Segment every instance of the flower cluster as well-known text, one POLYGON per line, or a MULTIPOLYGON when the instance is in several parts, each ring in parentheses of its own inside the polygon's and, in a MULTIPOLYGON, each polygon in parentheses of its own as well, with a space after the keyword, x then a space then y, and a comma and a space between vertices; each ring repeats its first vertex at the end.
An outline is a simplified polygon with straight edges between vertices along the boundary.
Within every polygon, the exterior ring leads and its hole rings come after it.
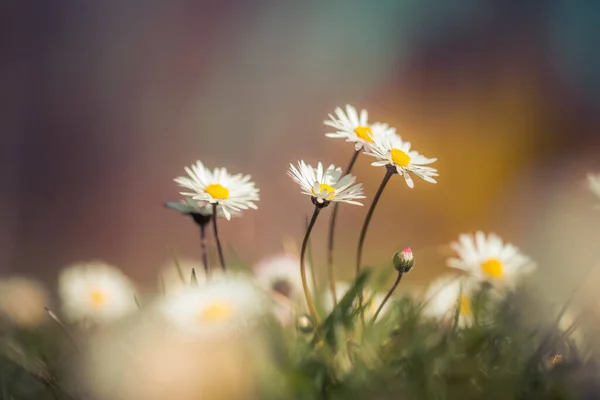
POLYGON ((437 158, 427 158, 411 148, 411 143, 403 139, 400 135, 396 133, 396 129, 391 127, 387 124, 378 122, 372 124, 368 124, 368 114, 366 110, 361 110, 360 115, 354 107, 347 105, 345 113, 340 107, 335 110, 335 115, 329 115, 330 119, 324 122, 327 126, 335 128, 336 132, 326 134, 326 136, 334 138, 343 138, 347 141, 354 143, 356 151, 364 150, 364 153, 377 158, 371 165, 378 166, 388 166, 403 177, 410 188, 414 188, 414 183, 409 174, 410 173, 430 183, 436 183, 434 177, 438 176, 437 170, 427 165, 435 162, 437 158))
MULTIPOLYGON (((369 123, 367 111, 348 106, 337 108, 323 124, 332 130, 326 137, 343 139, 353 144, 351 160, 346 170, 320 161, 314 167, 301 160, 289 166, 288 174, 314 206, 300 248, 262 259, 246 272, 227 270, 218 232, 218 221, 229 220, 257 207, 260 192, 249 175, 229 173, 225 167, 209 169, 200 160, 184 169, 186 174, 174 179, 184 198, 166 205, 193 220, 200 230, 200 261, 176 256, 162 267, 155 296, 137 288, 122 271, 101 261, 74 264, 65 268, 58 277, 59 311, 52 312, 49 295, 41 283, 22 277, 0 279, 0 322, 8 322, 19 329, 30 329, 51 317, 77 346, 83 342, 90 350, 83 358, 103 360, 91 369, 109 381, 119 375, 115 370, 138 374, 140 384, 131 386, 132 380, 119 379, 124 398, 197 398, 200 392, 216 399, 243 380, 250 387, 260 380, 245 370, 248 353, 256 365, 265 342, 256 339, 266 326, 284 329, 295 327, 289 334, 268 336, 268 340, 281 337, 292 338, 302 344, 289 353, 317 350, 301 362, 303 371, 326 353, 329 358, 323 377, 336 377, 336 384, 354 368, 377 366, 383 358, 371 362, 385 352, 397 329, 403 309, 393 296, 403 279, 410 279, 417 252, 406 246, 391 257, 389 269, 395 276, 395 282, 384 292, 368 286, 372 283, 362 271, 362 256, 368 228, 387 183, 398 174, 411 190, 415 185, 414 178, 435 184, 438 171, 432 165, 437 159, 422 155, 390 125, 381 122, 369 123), (333 260, 336 213, 341 204, 362 205, 367 196, 351 171, 359 155, 374 157, 373 166, 385 166, 385 174, 367 210, 358 240, 354 283, 336 280, 333 260), (308 244, 319 215, 331 211, 327 249, 327 270, 318 270, 319 262, 307 262, 308 244), (214 269, 206 231, 210 224, 221 269, 214 269), (235 385, 220 385, 223 371, 237 371, 230 377, 235 385), (144 384, 162 380, 156 391, 144 384), (379 340, 375 349, 360 341, 379 340), (222 370, 214 366, 224 362, 222 370)), ((497 234, 479 232, 461 235, 448 246, 454 253, 445 264, 456 273, 442 277, 427 286, 424 302, 418 304, 418 315, 425 315, 428 325, 453 321, 452 329, 469 327, 476 319, 476 296, 484 291, 495 300, 505 299, 536 267, 535 263, 515 246, 504 241, 497 234)), ((100 393, 99 398, 111 398, 115 392, 94 381, 93 393, 100 393)), ((600 198, 600 175, 589 175, 588 180, 590 190, 600 198)), ((52 373, 35 375, 50 387, 55 388, 52 373)), ((0 351, 16 349, 0 341, 0 351)), ((412 333, 398 336, 403 346, 412 333)), ((271 376, 281 379, 281 370, 271 376)), ((408 358, 396 364, 406 366, 408 358)), ((415 329, 414 320, 409 329, 415 329)))

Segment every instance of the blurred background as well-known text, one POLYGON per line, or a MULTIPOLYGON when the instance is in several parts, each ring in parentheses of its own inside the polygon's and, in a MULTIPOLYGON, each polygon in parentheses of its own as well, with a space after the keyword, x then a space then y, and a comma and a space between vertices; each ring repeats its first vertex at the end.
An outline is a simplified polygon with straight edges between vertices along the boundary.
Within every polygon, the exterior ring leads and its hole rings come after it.
MULTIPOLYGON (((139 281, 150 281, 175 248, 188 257, 199 257, 198 233, 192 221, 162 207, 163 202, 180 198, 172 179, 183 174, 183 167, 201 158, 208 166, 226 166, 230 171, 251 174, 262 192, 258 210, 221 225, 222 238, 248 263, 282 250, 287 237, 300 242, 311 203, 285 173, 289 163, 301 159, 346 165, 353 146, 327 137, 322 122, 335 107, 349 104, 369 110, 371 120, 389 122, 424 155, 438 157, 439 185, 418 181, 412 191, 398 178, 389 185, 372 222, 364 259, 369 265, 385 265, 397 249, 411 245, 419 263, 412 278, 416 283, 442 271, 447 243, 463 232, 493 230, 537 259, 543 271, 569 275, 578 263, 589 263, 599 256, 600 213, 592 208, 599 201, 586 188, 585 175, 590 171, 600 172, 600 23, 600 5, 597 1, 415 0, 281 2, 276 0, 228 1, 33 2, 8 0, 2 4, 0 32, 0 273, 34 274, 51 282, 62 265, 98 257, 122 268, 139 281)), ((339 270, 351 275, 358 232, 367 208, 345 206, 340 209, 336 257, 339 270)), ((355 171, 371 199, 385 171, 360 157, 355 171)), ((328 212, 319 220, 313 240, 315 260, 323 263, 328 212)))

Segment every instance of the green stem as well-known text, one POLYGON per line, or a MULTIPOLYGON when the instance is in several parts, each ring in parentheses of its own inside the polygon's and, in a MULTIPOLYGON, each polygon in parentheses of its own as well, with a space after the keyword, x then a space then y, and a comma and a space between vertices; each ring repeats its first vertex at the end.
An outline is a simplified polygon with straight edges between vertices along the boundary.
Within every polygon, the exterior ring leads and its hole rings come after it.
POLYGON ((320 323, 313 299, 308 286, 306 275, 306 267, 305 256, 310 234, 315 224, 317 218, 320 211, 323 206, 321 205, 315 205, 315 209, 313 213, 312 217, 308 225, 306 233, 303 240, 301 251, 300 262, 301 272, 301 276, 303 288, 305 295, 308 308, 316 327, 320 323))
POLYGON ((213 216, 212 220, 213 224, 213 231, 215 239, 217 245, 217 249, 220 265, 223 271, 225 272, 226 270, 222 248, 220 240, 218 235, 217 222, 217 203, 213 203, 212 205, 213 211, 213 216))
POLYGON ((355 270, 357 278, 360 273, 362 260, 363 248, 366 235, 373 213, 384 190, 389 180, 394 173, 391 168, 387 168, 386 173, 382 180, 378 189, 374 197, 362 227, 359 239, 357 251, 356 268, 355 270))
MULTIPOLYGON (((337 213, 339 205, 337 201, 333 207, 329 228, 328 236, 327 255, 327 266, 329 283, 334 306, 337 305, 337 301, 335 279, 335 274, 333 260, 334 236, 337 213)), ((360 152, 360 150, 355 150, 347 167, 343 175, 349 174, 355 163, 360 152)))
MULTIPOLYGON (((356 265, 355 272, 357 277, 359 276, 361 269, 363 248, 366 235, 373 213, 386 186, 391 177, 395 172, 394 168, 390 166, 386 166, 386 172, 374 197, 362 227, 359 239, 357 251, 356 265)), ((362 289, 359 294, 359 306, 362 310, 363 298, 362 289)), ((361 312, 363 323, 364 321, 364 313, 361 312)))
POLYGON ((401 280, 403 275, 403 272, 399 271, 396 280, 391 288, 387 294, 378 308, 373 318, 373 323, 375 322, 379 314, 388 300, 392 295, 394 291, 395 291, 401 280))
MULTIPOLYGON (((209 273, 208 254, 207 247, 206 228, 206 224, 201 224, 200 227, 200 241, 201 253, 202 261, 206 277, 208 279, 210 272, 209 273)), ((212 218, 216 220, 216 217, 212 218)))

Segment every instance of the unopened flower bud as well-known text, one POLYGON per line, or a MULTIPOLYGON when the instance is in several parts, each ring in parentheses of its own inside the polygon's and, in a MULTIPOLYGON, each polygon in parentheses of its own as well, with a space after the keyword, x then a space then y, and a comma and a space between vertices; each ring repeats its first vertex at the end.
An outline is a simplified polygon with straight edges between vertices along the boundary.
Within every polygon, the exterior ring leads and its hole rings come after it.
POLYGON ((411 248, 406 248, 396 253, 393 258, 393 263, 396 270, 402 273, 407 273, 413 268, 414 264, 414 257, 411 248))

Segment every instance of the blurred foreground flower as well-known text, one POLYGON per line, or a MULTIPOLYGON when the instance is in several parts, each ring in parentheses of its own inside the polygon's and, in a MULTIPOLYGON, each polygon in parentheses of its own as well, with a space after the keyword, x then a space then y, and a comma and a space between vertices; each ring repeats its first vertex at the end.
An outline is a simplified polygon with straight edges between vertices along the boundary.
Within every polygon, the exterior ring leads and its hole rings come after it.
MULTIPOLYGON (((276 292, 294 301, 302 301, 304 297, 300 269, 300 261, 298 257, 290 254, 282 254, 266 258, 260 261, 253 267, 256 277, 257 283, 266 290, 276 292)), ((307 271, 308 280, 310 281, 310 271, 307 271)))
POLYGON ((161 311, 167 319, 183 330, 198 336, 226 336, 243 331, 258 323, 271 309, 266 293, 259 288, 249 279, 245 277, 223 275, 212 278, 200 287, 192 287, 166 298, 161 306, 161 311))
POLYGON ((179 186, 192 191, 180 193, 184 195, 190 196, 195 200, 215 205, 217 205, 217 212, 222 211, 226 218, 229 220, 234 212, 257 208, 255 201, 259 201, 259 189, 256 188, 249 175, 241 175, 243 174, 232 175, 228 173, 226 168, 215 168, 214 171, 207 169, 201 161, 197 161, 193 166, 184 168, 189 177, 179 177, 174 180, 179 186))
POLYGON ((301 160, 298 163, 298 169, 290 163, 290 169, 288 173, 296 183, 300 185, 303 191, 302 193, 311 196, 314 200, 315 204, 327 205, 330 201, 337 202, 345 202, 350 204, 361 205, 357 200, 366 198, 363 193, 362 184, 355 184, 356 178, 349 174, 342 177, 342 170, 331 164, 326 170, 320 161, 315 169, 301 160))
POLYGON ((493 284, 506 284, 512 286, 516 284, 523 275, 532 271, 535 267, 532 261, 511 244, 506 244, 496 235, 492 233, 486 236, 483 232, 479 231, 473 235, 461 234, 458 242, 453 242, 450 246, 458 254, 458 258, 451 258, 446 261, 448 266, 466 271, 476 279, 487 281, 493 284))
POLYGON ((373 143, 375 137, 394 134, 396 129, 391 128, 386 124, 379 123, 371 124, 368 123, 368 113, 364 109, 358 114, 356 109, 352 106, 346 104, 346 109, 345 113, 339 106, 335 111, 335 115, 329 114, 329 120, 324 121, 325 125, 332 127, 338 131, 326 134, 327 137, 336 138, 344 138, 348 142, 353 142, 357 151, 373 143))
POLYGON ((232 336, 190 337, 183 332, 169 330, 161 323, 146 315, 141 319, 135 320, 117 330, 94 337, 83 357, 78 379, 84 381, 93 398, 99 400, 151 400, 244 399, 259 398, 255 394, 260 383, 260 377, 268 368, 268 349, 261 336, 257 334, 232 336))
POLYGON ((433 282, 429 287, 425 295, 425 306, 423 310, 424 315, 436 318, 450 319, 453 318, 458 306, 458 322, 460 326, 469 325, 472 321, 473 317, 472 304, 472 296, 476 287, 475 283, 455 276, 444 276, 433 282))
POLYGON ((59 276, 58 289, 63 311, 67 319, 71 321, 77 321, 87 318, 95 322, 106 322, 118 319, 137 310, 135 299, 135 288, 131 281, 119 270, 100 261, 93 261, 88 263, 75 264, 65 269, 59 276))
POLYGON ((377 166, 392 166, 398 174, 403 175, 407 185, 412 189, 415 184, 409 174, 409 172, 426 181, 432 183, 438 183, 434 178, 439 175, 435 168, 427 166, 437 160, 437 158, 428 158, 411 149, 411 142, 403 141, 400 136, 395 134, 376 137, 372 145, 367 150, 365 153, 379 159, 371 164, 377 166))
POLYGON ((4 316, 14 324, 23 328, 30 328, 39 325, 47 316, 45 309, 48 304, 49 299, 45 288, 39 282, 23 277, 10 277, 0 281, 0 315, 4 316))

